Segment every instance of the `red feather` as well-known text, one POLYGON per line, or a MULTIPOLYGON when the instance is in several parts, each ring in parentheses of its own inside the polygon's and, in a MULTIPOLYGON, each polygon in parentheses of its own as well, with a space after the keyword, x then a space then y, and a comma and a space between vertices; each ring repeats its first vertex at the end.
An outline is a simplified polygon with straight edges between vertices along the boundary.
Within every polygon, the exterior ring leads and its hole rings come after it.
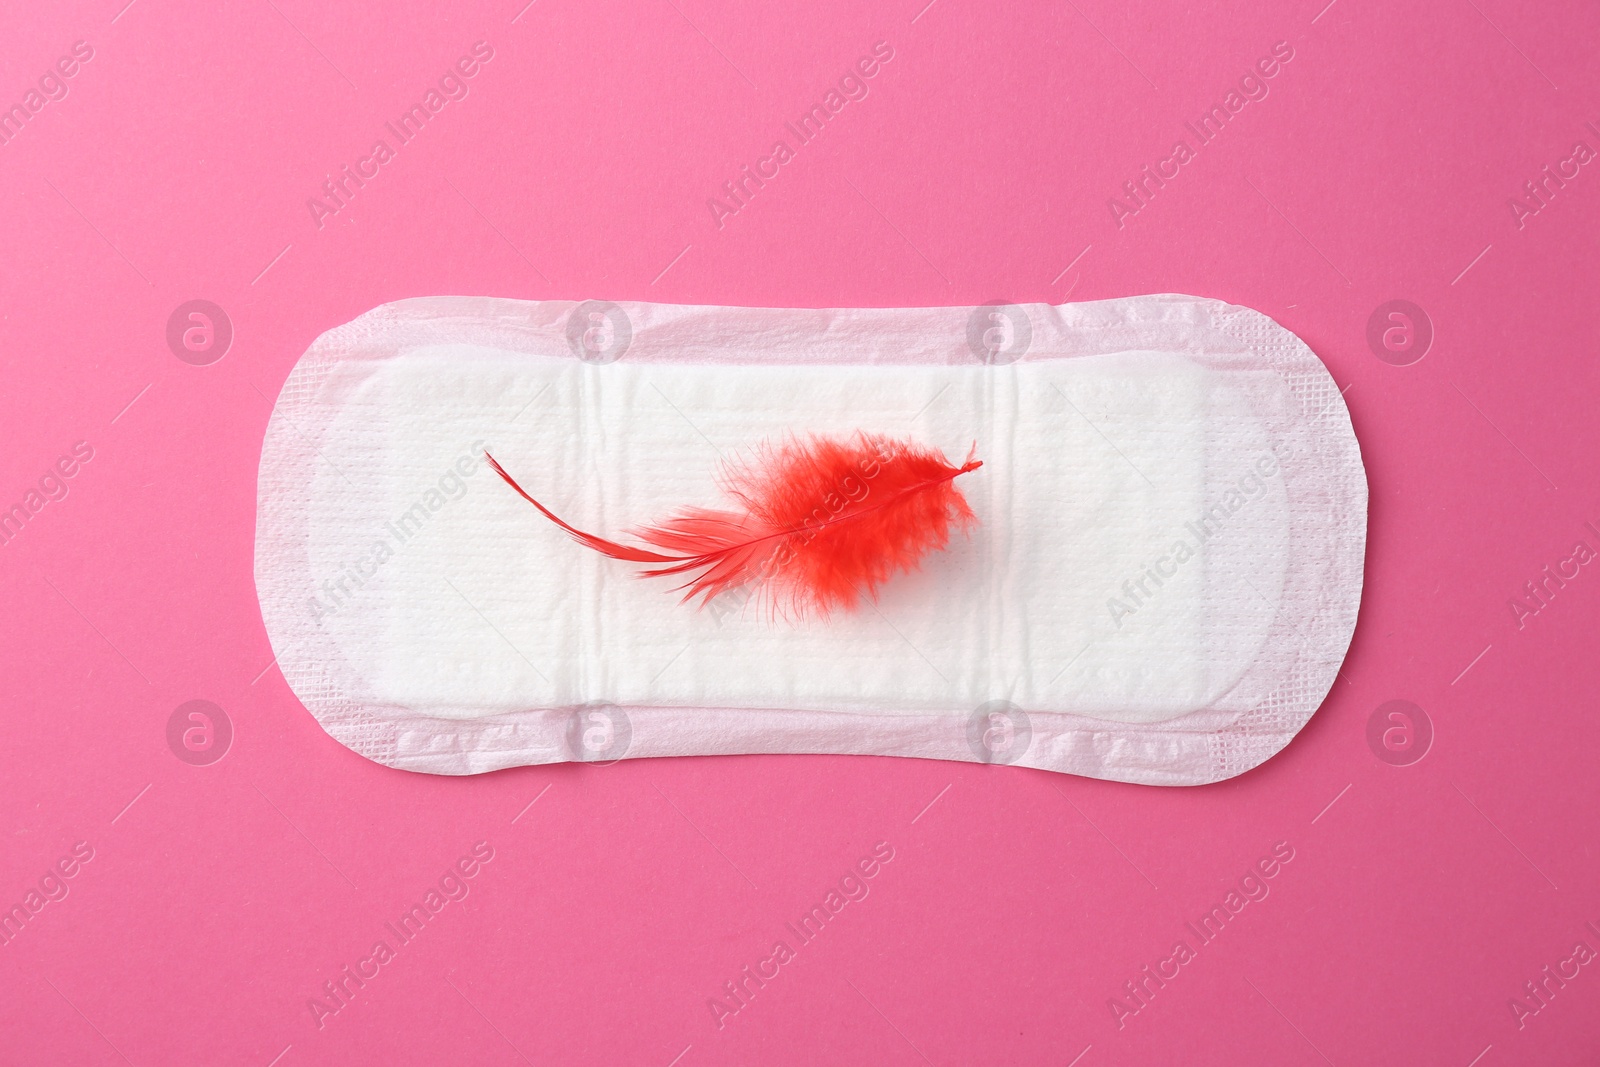
POLYGON ((938 451, 913 442, 862 432, 848 438, 811 437, 762 447, 752 463, 731 465, 724 472, 725 489, 739 509, 682 508, 659 523, 634 529, 631 534, 651 548, 624 545, 572 527, 521 488, 491 455, 485 454, 494 470, 515 490, 581 544, 614 559, 647 565, 642 576, 689 575, 684 602, 698 597, 702 606, 722 593, 748 586, 767 597, 774 610, 797 616, 855 609, 863 596, 876 600, 879 586, 897 573, 915 571, 928 553, 945 548, 952 525, 967 531, 976 519, 953 479, 983 465, 970 454, 962 466, 954 466, 938 451))

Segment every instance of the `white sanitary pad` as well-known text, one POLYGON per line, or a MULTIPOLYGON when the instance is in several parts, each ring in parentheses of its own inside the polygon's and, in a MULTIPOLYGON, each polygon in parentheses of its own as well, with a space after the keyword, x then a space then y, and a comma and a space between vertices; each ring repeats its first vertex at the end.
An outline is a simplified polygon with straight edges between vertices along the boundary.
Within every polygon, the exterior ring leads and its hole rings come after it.
POLYGON ((1125 781, 1173 785, 1219 781, 1255 766, 1283 747, 1324 699, 1347 648, 1360 602, 1367 485, 1347 410, 1327 370, 1298 338, 1255 311, 1191 297, 1153 296, 1073 305, 871 310, 792 310, 432 297, 384 306, 319 338, 287 379, 268 426, 260 471, 256 580, 266 626, 286 680, 331 736, 371 759, 399 768, 453 774, 564 760, 748 752, 864 753, 1003 762, 1125 781), (774 620, 759 601, 727 593, 702 611, 681 604, 672 584, 580 547, 507 487, 482 461, 487 448, 530 492, 575 526, 614 538, 685 505, 720 506, 719 467, 785 435, 859 430, 917 440, 959 462, 973 445, 984 466, 957 481, 979 523, 859 612, 803 622, 774 620))

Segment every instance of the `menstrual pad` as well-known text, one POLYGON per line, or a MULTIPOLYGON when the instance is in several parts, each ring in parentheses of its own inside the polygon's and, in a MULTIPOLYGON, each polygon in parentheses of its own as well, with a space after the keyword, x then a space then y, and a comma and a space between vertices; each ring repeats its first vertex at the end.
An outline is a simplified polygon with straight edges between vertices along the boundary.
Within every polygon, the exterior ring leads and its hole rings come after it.
POLYGON ((1326 368, 1297 337, 1257 312, 1205 299, 1166 295, 1057 306, 812 311, 432 297, 386 305, 318 338, 285 382, 266 433, 260 473, 255 577, 267 629, 288 684, 335 739, 377 762, 410 770, 455 774, 566 760, 750 752, 859 753, 1002 762, 1137 783, 1180 785, 1218 781, 1254 767, 1286 745, 1325 697, 1348 646, 1360 601, 1367 483, 1347 410, 1326 368), (974 445, 983 466, 957 482, 979 521, 859 611, 822 620, 774 618, 759 599, 725 593, 702 609, 683 605, 668 583, 578 546, 487 469, 485 449, 567 522, 612 538, 685 505, 720 506, 720 468, 783 436, 861 430, 916 440, 959 462, 974 445))

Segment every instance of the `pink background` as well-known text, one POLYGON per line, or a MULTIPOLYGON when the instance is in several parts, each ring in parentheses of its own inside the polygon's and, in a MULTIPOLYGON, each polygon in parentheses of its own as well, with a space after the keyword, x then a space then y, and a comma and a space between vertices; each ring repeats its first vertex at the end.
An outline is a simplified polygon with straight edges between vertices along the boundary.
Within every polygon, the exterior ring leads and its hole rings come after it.
POLYGON ((470 1063, 1281 1064, 1580 1064, 1600 1050, 1600 966, 1584 966, 1520 1024, 1509 1002, 1600 927, 1595 640, 1600 567, 1585 565, 1520 626, 1509 601, 1600 526, 1594 471, 1600 164, 1590 163, 1520 225, 1507 201, 1582 141, 1600 150, 1600 14, 1581 2, 1050 3, 752 4, 682 0, 366 4, 101 0, 11 7, 0 44, 0 104, 18 100, 80 39, 94 55, 0 150, 1 508, 21 501, 79 440, 94 454, 0 551, 2 906, 16 904, 81 840, 94 856, 0 951, 0 1059, 7 1063, 470 1063), (327 738, 272 669, 251 575, 256 461, 273 397, 313 337, 387 300, 434 293, 794 306, 1064 302, 1171 290, 1257 307, 1303 336, 1346 390, 1372 482, 1368 592, 1342 680, 1300 737, 1261 769, 1212 787, 1163 791, 1001 767, 878 758, 739 757, 529 768, 463 780, 404 774, 364 761, 327 738), (705 203, 880 40, 895 53, 857 100, 720 229, 705 203), (320 230, 305 202, 480 39, 494 58, 320 230), (1269 87, 1119 229, 1107 203, 1280 40, 1294 50, 1269 87), (879 840, 895 859, 720 1030, 707 1003, 778 938, 879 840), (352 964, 477 841, 495 850, 469 887, 320 1027, 307 1002, 352 964), (1294 860, 1134 1014, 1124 989, 1279 841, 1294 860), (198 767, 175 758, 165 731, 175 707, 197 697, 220 705, 236 731, 224 759, 198 767), (195 297, 221 305, 236 333, 220 361, 195 367, 168 351, 167 317, 195 297), (1437 334, 1421 361, 1394 367, 1368 347, 1367 318, 1393 297, 1420 304, 1437 334), (1413 700, 1436 734, 1423 760, 1397 767, 1368 745, 1368 717, 1389 699, 1413 700))

